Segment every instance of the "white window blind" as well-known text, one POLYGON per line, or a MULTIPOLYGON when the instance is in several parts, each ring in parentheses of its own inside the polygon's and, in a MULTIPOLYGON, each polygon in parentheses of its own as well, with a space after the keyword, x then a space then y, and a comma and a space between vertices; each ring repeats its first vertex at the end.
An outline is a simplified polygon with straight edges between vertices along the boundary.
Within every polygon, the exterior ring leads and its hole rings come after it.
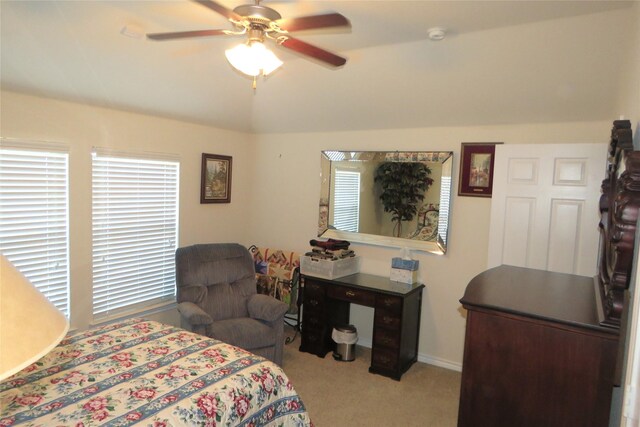
POLYGON ((442 238, 444 243, 447 244, 447 236, 450 202, 451 180, 451 176, 442 176, 441 180, 440 199, 439 213, 438 226, 438 235, 442 238))
POLYGON ((359 228, 360 183, 360 173, 351 171, 339 170, 335 170, 335 184, 334 199, 333 224, 338 230, 354 232, 358 232, 359 228))
POLYGON ((0 147, 0 251, 23 274, 62 312, 69 318, 68 215, 68 153, 29 149, 26 150, 0 147))
POLYGON ((138 308, 173 299, 175 294, 175 252, 178 239, 178 195, 179 163, 174 161, 148 160, 118 155, 94 153, 92 165, 93 185, 92 217, 93 229, 93 312, 95 317, 102 317, 121 311, 138 308))

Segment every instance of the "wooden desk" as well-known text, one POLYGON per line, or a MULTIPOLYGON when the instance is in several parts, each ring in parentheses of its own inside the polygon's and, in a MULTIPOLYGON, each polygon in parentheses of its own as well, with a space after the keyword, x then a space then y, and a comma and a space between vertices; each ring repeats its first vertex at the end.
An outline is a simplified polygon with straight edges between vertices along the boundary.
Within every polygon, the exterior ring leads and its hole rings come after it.
POLYGON ((618 331, 600 326, 596 306, 593 278, 508 266, 500 266, 481 273, 470 282, 460 303, 468 310, 460 400, 458 426, 481 427, 487 426, 550 427, 559 426, 606 427, 608 423, 618 339, 618 331))
POLYGON ((300 351, 308 352, 324 358, 335 346, 330 334, 335 326, 349 324, 349 305, 353 303, 375 308, 374 319, 371 364, 369 371, 399 380, 404 372, 417 360, 422 294, 423 284, 406 284, 390 281, 389 278, 359 273, 332 280, 303 275, 304 284, 302 329, 300 351))

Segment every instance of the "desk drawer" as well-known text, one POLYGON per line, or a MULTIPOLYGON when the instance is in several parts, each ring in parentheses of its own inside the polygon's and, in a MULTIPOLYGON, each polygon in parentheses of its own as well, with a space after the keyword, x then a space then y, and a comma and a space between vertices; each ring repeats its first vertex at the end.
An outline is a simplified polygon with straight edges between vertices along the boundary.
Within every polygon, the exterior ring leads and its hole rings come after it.
POLYGON ((308 310, 304 312, 303 319, 303 326, 312 328, 319 329, 324 327, 325 323, 324 316, 318 313, 310 313, 308 310))
POLYGON ((362 305, 373 307, 375 303, 375 294, 367 291, 339 286, 331 286, 327 292, 329 297, 336 299, 350 302, 362 305))
POLYGON ((324 295, 326 287, 326 286, 320 283, 312 281, 308 279, 305 279, 305 281, 304 292, 305 296, 315 296, 324 295))
POLYGON ((325 355, 328 350, 325 347, 325 330, 322 328, 312 328, 308 327, 303 324, 303 332, 301 336, 301 343, 300 350, 312 353, 322 357, 325 355))
POLYGON ((326 286, 320 283, 309 280, 305 280, 305 284, 303 298, 303 303, 305 311, 311 310, 318 311, 323 311, 325 306, 325 298, 326 286))
POLYGON ((383 309, 391 313, 399 315, 402 311, 402 298, 388 295, 377 295, 376 300, 376 308, 383 309))
POLYGON ((305 311, 306 310, 322 311, 324 309, 325 301, 324 297, 322 296, 305 295, 304 301, 303 302, 305 311))
POLYGON ((398 366, 398 354, 397 350, 393 350, 383 349, 378 348, 373 350, 371 363, 372 367, 380 368, 387 370, 396 370, 398 366))
POLYGON ((391 330, 380 328, 376 328, 373 339, 373 346, 380 346, 396 350, 400 347, 400 336, 398 331, 391 330))
POLYGON ((374 318, 375 326, 395 330, 399 330, 401 325, 401 320, 399 316, 394 313, 390 311, 382 309, 376 308, 374 318))

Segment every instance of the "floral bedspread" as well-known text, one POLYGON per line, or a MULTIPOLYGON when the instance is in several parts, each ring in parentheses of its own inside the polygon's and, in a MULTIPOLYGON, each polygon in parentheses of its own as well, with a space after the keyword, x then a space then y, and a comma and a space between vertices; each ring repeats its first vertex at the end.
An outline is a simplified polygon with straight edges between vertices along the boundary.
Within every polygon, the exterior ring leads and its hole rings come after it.
POLYGON ((158 427, 167 426, 308 426, 312 425, 302 402, 283 371, 270 361, 233 346, 174 327, 140 319, 132 319, 68 336, 46 356, 0 384, 0 426, 22 425, 29 426, 119 426, 138 425, 158 427))

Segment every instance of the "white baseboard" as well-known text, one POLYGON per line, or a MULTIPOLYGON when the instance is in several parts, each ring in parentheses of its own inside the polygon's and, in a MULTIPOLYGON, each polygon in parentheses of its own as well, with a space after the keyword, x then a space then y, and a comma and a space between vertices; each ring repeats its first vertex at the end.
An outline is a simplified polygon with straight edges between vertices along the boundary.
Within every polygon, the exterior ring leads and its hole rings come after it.
MULTIPOLYGON (((453 362, 449 360, 443 359, 429 355, 420 353, 418 355, 418 361, 424 363, 451 370, 459 372, 463 371, 462 370, 462 364, 457 362, 453 362)), ((358 339, 357 345, 362 346, 368 348, 372 348, 372 341, 369 339, 362 339, 360 336, 358 339)))
POLYGON ((435 357, 428 355, 418 353, 418 361, 432 365, 455 371, 460 372, 462 371, 462 363, 453 362, 448 360, 435 357))
POLYGON ((371 347, 372 349, 372 343, 371 339, 363 339, 362 337, 358 337, 357 345, 365 347, 370 349, 371 347))

